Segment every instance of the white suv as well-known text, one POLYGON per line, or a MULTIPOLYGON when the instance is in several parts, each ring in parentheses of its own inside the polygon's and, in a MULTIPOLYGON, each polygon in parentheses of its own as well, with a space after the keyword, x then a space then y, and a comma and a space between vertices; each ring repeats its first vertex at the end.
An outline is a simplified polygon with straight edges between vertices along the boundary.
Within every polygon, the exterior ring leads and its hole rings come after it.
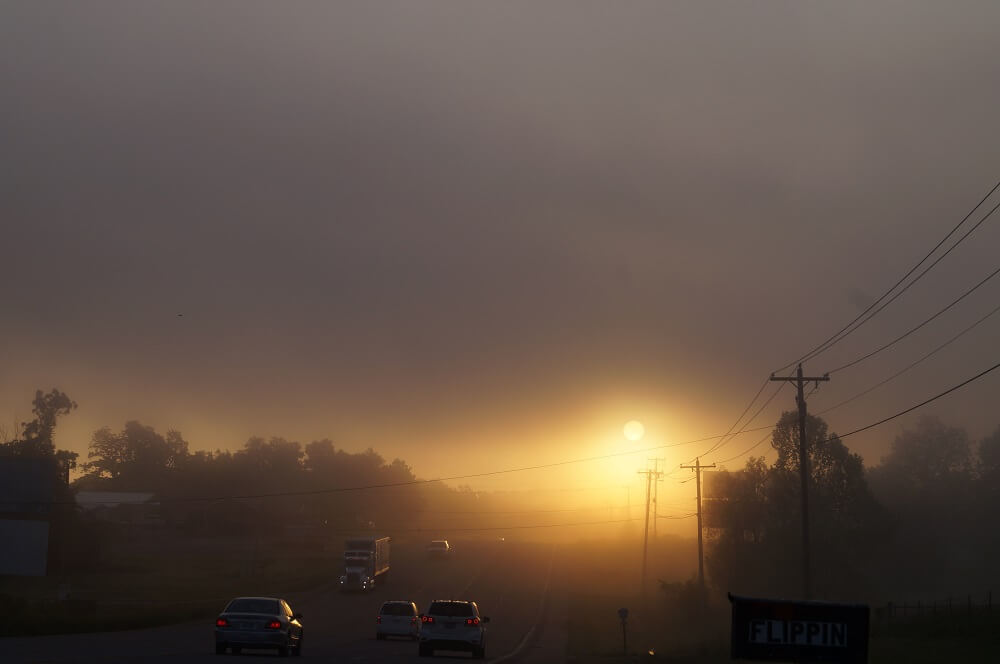
POLYGON ((431 603, 426 613, 421 615, 421 630, 419 638, 419 655, 423 657, 433 655, 435 650, 453 650, 471 652, 474 657, 481 659, 485 657, 486 649, 486 624, 490 621, 489 617, 481 617, 476 602, 460 600, 436 600, 431 603))
POLYGON ((407 637, 416 640, 420 632, 421 622, 416 605, 413 601, 395 600, 383 603, 376 618, 376 639, 382 640, 390 635, 407 637))

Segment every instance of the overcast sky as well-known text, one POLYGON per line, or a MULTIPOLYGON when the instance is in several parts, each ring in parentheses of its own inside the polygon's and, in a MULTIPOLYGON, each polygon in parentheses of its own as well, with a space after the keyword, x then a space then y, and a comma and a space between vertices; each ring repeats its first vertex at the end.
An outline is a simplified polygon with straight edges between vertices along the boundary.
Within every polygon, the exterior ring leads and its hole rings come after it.
MULTIPOLYGON (((62 388, 81 406, 59 426, 59 445, 84 453, 93 430, 137 419, 158 429, 179 428, 194 449, 236 448, 251 435, 333 439, 339 447, 403 457, 425 478, 621 451, 621 424, 636 417, 647 425, 646 446, 724 433, 770 373, 826 339, 887 289, 948 232, 999 179, 1000 4, 982 3, 620 2, 23 2, 0 3, 1 246, 6 278, 0 280, 0 422, 28 419, 34 389, 62 388)), ((890 340, 931 315, 998 267, 999 213, 888 309, 835 348, 805 365, 807 374, 828 371, 890 340)), ((825 416, 833 431, 848 432, 934 395, 999 361, 1000 313, 898 380, 825 416)), ((813 412, 836 404, 902 368, 1000 304, 1000 283, 990 282, 933 324, 856 368, 839 372, 809 400, 813 412)), ((1000 424, 996 407, 1000 376, 992 375, 922 410, 983 435, 1000 424)), ((876 464, 908 417, 844 441, 876 464)), ((786 389, 751 426, 769 425, 795 402, 786 389)), ((731 457, 760 437, 744 436, 705 460, 731 457)), ((707 448, 695 445, 662 453, 675 466, 707 448)), ((553 482, 551 475, 504 476, 509 486, 553 482)), ((592 465, 579 477, 592 484, 606 481, 592 465)), ((649 454, 630 457, 624 478, 649 454)))

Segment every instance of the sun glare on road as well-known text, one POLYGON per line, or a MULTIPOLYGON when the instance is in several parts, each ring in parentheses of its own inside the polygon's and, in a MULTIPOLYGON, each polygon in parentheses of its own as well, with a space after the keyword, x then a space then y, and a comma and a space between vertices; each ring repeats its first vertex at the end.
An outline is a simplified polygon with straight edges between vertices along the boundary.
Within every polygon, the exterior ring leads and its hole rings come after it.
POLYGON ((624 425, 624 436, 631 441, 639 441, 643 437, 645 432, 643 424, 637 420, 631 420, 624 425))

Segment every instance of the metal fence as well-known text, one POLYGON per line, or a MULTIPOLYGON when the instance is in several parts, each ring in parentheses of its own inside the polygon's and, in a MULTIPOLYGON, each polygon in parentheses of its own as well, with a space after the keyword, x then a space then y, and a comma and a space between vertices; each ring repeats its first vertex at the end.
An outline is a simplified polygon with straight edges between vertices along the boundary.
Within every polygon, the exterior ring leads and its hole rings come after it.
POLYGON ((901 626, 924 619, 932 619, 936 617, 946 621, 952 619, 956 621, 972 616, 992 615, 993 609, 992 591, 951 596, 946 598, 926 600, 891 601, 874 609, 872 618, 875 626, 888 630, 894 625, 901 626))

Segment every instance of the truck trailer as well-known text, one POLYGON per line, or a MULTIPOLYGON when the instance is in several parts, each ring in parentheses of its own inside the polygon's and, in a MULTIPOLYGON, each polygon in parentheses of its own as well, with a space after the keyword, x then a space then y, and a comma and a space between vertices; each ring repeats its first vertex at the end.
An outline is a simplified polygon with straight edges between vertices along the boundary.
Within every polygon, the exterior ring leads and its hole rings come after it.
POLYGON ((340 586, 342 591, 368 591, 374 589, 377 583, 383 583, 388 574, 390 566, 390 537, 359 537, 347 539, 345 543, 343 573, 340 579, 340 586))

